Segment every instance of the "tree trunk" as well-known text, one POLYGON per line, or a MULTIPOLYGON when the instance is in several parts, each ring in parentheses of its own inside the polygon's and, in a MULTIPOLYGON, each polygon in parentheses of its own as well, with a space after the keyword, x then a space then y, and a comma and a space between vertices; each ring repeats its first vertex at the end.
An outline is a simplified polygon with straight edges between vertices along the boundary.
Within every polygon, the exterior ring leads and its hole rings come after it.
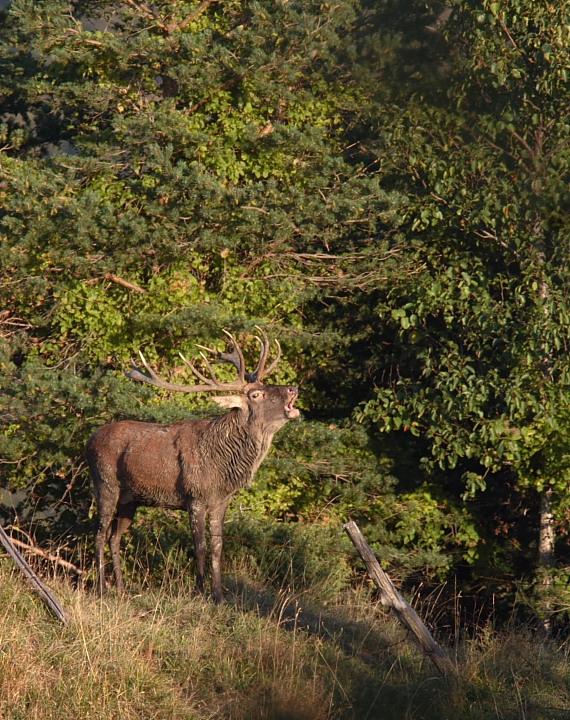
MULTIPOLYGON (((555 540, 554 525, 554 517, 552 509, 552 488, 545 488, 541 494, 540 501, 540 521, 538 545, 538 553, 539 569, 546 569, 554 563, 554 544, 555 540)), ((542 371, 546 381, 552 382, 552 355, 545 348, 542 360, 542 371)), ((545 318, 548 314, 549 289, 543 273, 540 283, 539 295, 544 305, 545 318)), ((550 603, 547 599, 544 603, 544 620, 542 620, 542 630, 549 635, 552 625, 552 619, 550 603)), ((541 244, 539 251, 539 259, 543 269, 545 264, 545 251, 541 244)), ((543 584, 546 591, 551 583, 548 574, 544 574, 543 584)), ((541 231, 537 224, 537 233, 541 231)))
MULTIPOLYGON (((552 509, 552 489, 545 489, 541 495, 540 514, 539 542, 538 546, 539 564, 539 569, 545 569, 552 565, 554 561, 554 542, 555 538, 554 527, 554 517, 552 509)), ((548 590, 551 584, 551 579, 548 573, 544 573, 542 581, 543 589, 545 596, 541 604, 542 606, 543 617, 540 622, 540 626, 542 631, 546 636, 550 635, 552 628, 552 611, 551 602, 548 597, 548 590)))
POLYGON ((539 554, 539 563, 540 567, 548 567, 553 563, 554 557, 554 542, 555 538, 554 529, 554 518, 552 508, 552 489, 545 489, 541 495, 540 510, 540 519, 539 542, 538 550, 539 554))

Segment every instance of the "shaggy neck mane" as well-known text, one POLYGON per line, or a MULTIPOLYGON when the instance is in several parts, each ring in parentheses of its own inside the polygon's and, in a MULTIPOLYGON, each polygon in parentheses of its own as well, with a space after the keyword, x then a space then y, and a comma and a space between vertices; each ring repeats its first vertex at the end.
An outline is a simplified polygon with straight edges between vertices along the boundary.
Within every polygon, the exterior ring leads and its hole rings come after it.
POLYGON ((270 432, 260 423, 255 421, 247 411, 234 409, 218 418, 212 424, 210 434, 216 437, 217 443, 212 443, 211 452, 216 455, 215 461, 224 478, 225 484, 232 492, 243 487, 248 484, 268 452, 274 433, 270 432))

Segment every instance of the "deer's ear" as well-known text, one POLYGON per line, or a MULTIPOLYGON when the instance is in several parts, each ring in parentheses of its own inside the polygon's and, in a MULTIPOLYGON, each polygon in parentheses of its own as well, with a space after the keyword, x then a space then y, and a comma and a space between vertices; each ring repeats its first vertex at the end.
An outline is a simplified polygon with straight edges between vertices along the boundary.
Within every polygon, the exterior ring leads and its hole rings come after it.
POLYGON ((222 407, 230 409, 237 408, 245 410, 248 406, 246 397, 243 395, 233 395, 229 396, 212 396, 212 400, 222 407))

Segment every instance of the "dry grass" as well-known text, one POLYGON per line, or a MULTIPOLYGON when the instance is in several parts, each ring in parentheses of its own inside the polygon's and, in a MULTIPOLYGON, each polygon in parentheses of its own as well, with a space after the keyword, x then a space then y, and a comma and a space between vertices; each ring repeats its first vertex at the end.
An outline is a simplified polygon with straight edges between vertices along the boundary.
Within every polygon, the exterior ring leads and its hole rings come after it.
POLYGON ((311 605, 311 598, 282 591, 276 594, 235 573, 227 577, 230 602, 221 608, 192 595, 188 577, 167 571, 163 585, 120 600, 111 594, 102 601, 89 591, 74 589, 62 579, 50 582, 70 615, 70 626, 63 628, 52 618, 7 559, 0 558, 0 718, 11 720, 95 720, 130 719, 321 720, 336 718, 419 720, 487 720, 562 720, 570 717, 570 672, 568 647, 557 648, 520 634, 496 635, 489 630, 462 646, 458 655, 459 681, 453 688, 441 680, 400 629, 376 604, 370 603, 364 591, 350 593, 336 607, 311 605))

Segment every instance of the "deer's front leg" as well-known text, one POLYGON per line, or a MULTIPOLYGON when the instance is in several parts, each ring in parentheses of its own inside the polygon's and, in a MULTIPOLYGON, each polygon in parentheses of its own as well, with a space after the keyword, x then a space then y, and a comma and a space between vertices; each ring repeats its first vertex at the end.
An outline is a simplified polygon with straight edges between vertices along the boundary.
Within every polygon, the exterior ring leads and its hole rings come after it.
POLYGON ((189 512, 191 532, 192 532, 194 547, 194 554, 196 565, 196 586, 199 593, 204 593, 204 574, 206 550, 205 519, 206 508, 204 503, 192 501, 189 512))
POLYGON ((222 588, 222 581, 221 570, 222 560, 223 528, 225 515, 229 500, 225 500, 216 507, 210 511, 210 532, 211 554, 212 576, 212 592, 215 603, 221 603, 225 600, 222 588))

